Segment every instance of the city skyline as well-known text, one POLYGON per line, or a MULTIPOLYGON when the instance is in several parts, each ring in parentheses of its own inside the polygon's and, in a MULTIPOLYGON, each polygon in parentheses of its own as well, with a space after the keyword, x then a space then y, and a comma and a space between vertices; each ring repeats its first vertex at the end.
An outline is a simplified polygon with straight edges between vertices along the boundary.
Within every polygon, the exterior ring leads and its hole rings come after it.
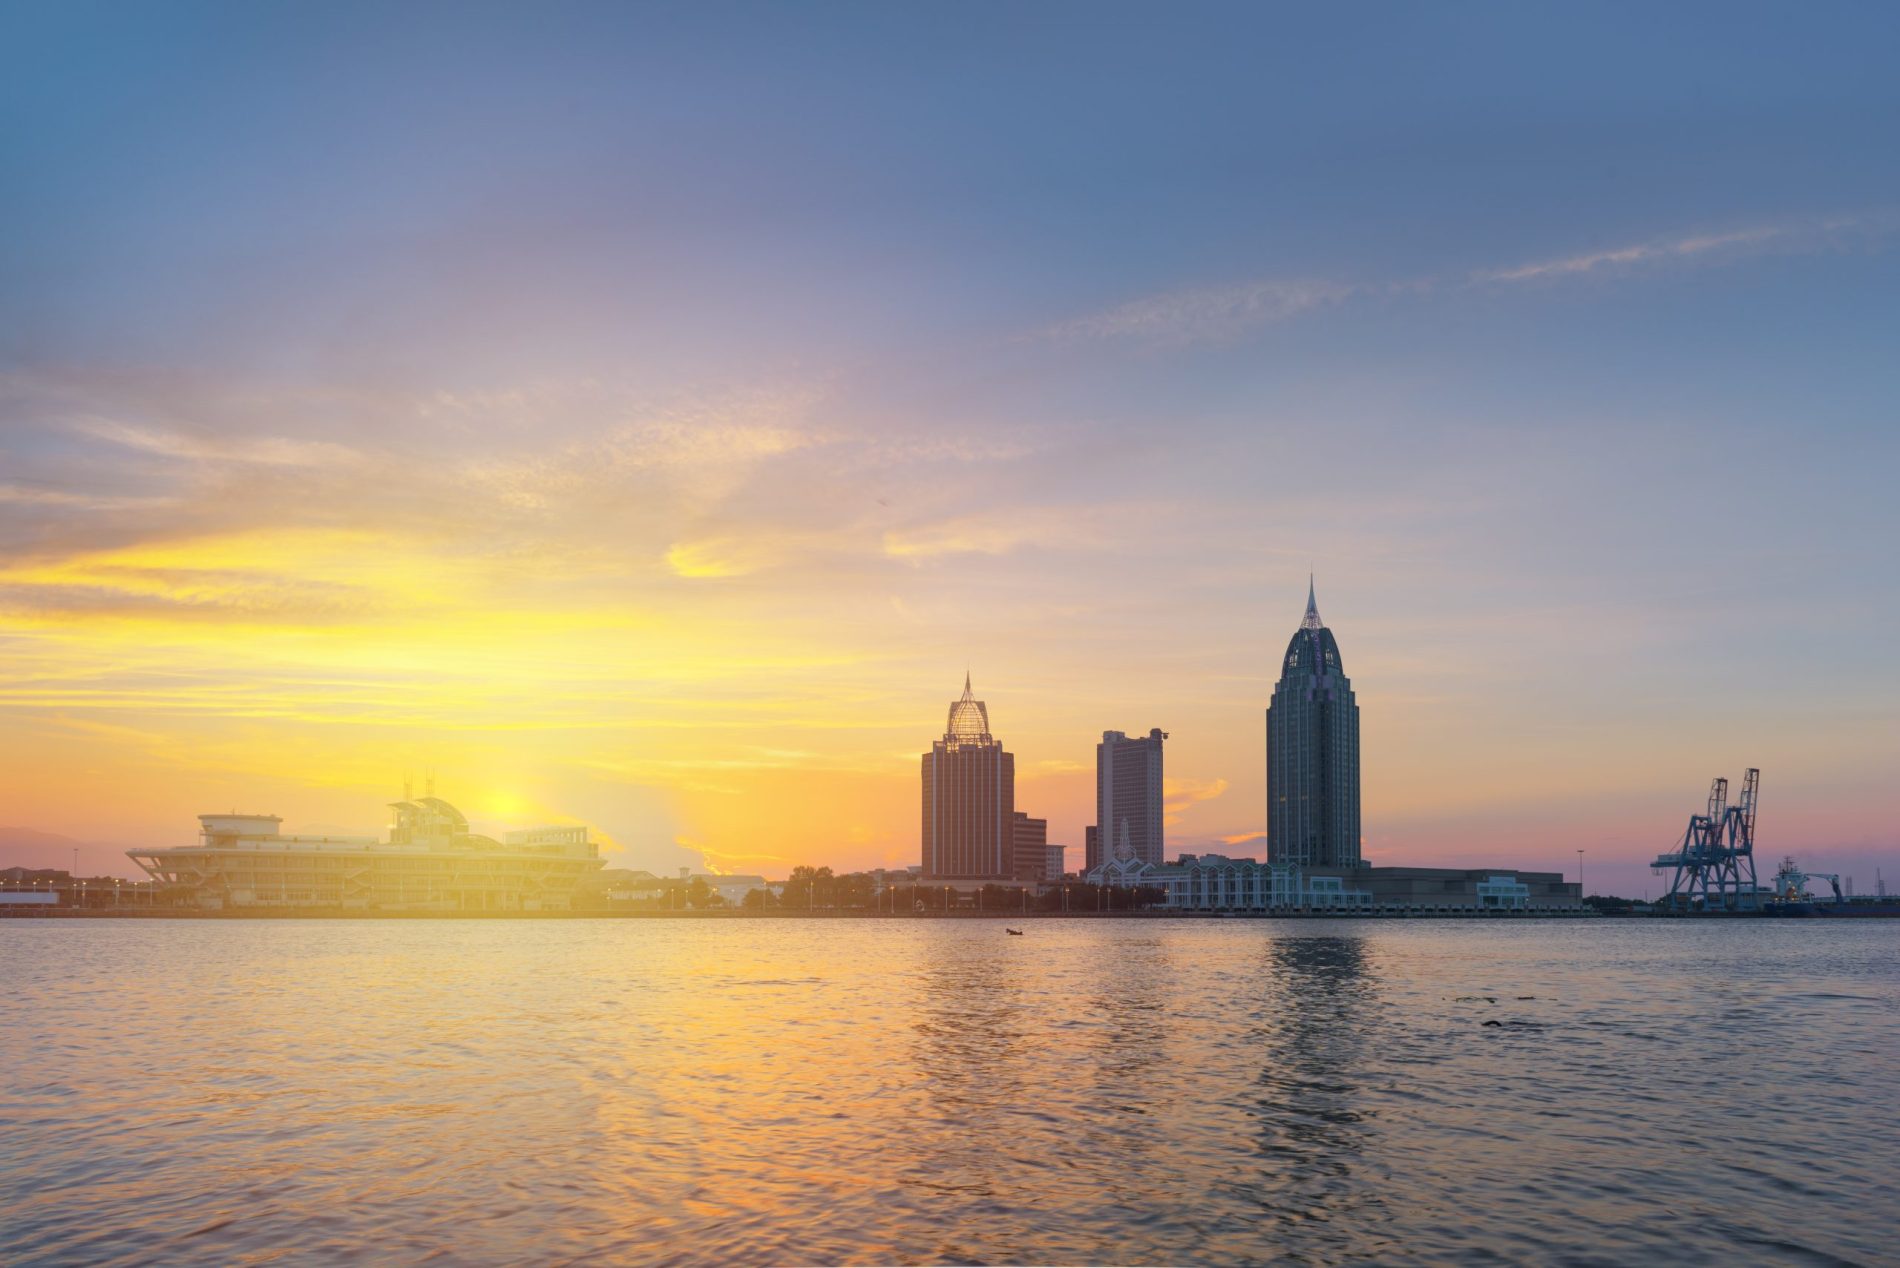
POLYGON ((1892 1054, 1900 1049, 1900 836, 1890 804, 1900 767, 1900 148, 1900 4, 1445 5, 1033 0, 988 5, 840 0, 7 1, 0 32, 0 934, 11 1010, 0 1032, 0 1198, 6 1263, 1055 1264, 1877 1262, 1891 1257, 1892 1054))
MULTIPOLYGON (((1900 600, 1891 299, 1900 285, 1900 171, 1877 161, 1900 117, 1882 34, 1687 7, 1631 27, 1617 12, 1496 12, 1470 25, 1399 10, 1356 32, 1320 14, 969 13, 747 12, 379 15, 372 41, 349 11, 124 11, 17 5, 3 19, 23 63, 7 82, 10 229, 0 247, 0 825, 123 847, 169 844, 207 808, 268 810, 300 829, 374 830, 357 809, 404 771, 434 767, 478 823, 588 822, 616 863, 782 873, 800 862, 871 868, 915 860, 917 742, 966 664, 1007 707, 1021 800, 1079 860, 1094 801, 1090 748, 1105 726, 1166 725, 1168 852, 1264 853, 1260 715, 1309 569, 1349 638, 1364 721, 1364 854, 1379 863, 1587 866, 1593 888, 1636 895, 1713 774, 1762 768, 1761 849, 1847 874, 1900 873, 1887 796, 1900 761, 1900 600)), ((18 835, 0 862, 71 861, 18 835)))

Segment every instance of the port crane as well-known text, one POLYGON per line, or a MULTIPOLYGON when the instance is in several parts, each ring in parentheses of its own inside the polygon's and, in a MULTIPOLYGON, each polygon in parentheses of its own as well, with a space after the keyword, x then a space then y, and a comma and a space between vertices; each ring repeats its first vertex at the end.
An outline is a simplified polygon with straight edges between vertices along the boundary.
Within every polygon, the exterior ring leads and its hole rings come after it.
POLYGON ((1755 820, 1759 786, 1759 768, 1748 768, 1738 803, 1728 804, 1728 779, 1720 777, 1713 779, 1705 813, 1691 816, 1686 832, 1675 850, 1658 855, 1651 867, 1674 869, 1670 889, 1661 903, 1676 910, 1751 912, 1760 910, 1761 894, 1756 876, 1753 854, 1755 820))

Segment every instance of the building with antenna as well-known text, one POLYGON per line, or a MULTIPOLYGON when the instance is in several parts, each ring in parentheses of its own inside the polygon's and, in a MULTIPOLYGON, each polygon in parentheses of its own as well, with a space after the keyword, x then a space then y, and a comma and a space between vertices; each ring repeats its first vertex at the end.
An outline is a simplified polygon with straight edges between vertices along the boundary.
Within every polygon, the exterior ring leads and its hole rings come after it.
POLYGON ((1016 879, 1016 844, 1014 758, 991 733, 986 705, 974 697, 968 673, 962 697, 950 705, 944 734, 922 758, 921 840, 923 877, 931 881, 1011 881, 1016 879))
POLYGON ((1289 643, 1266 716, 1267 832, 1269 862, 1299 867, 1356 868, 1362 864, 1359 711, 1336 640, 1319 615, 1311 576, 1305 616, 1289 643))
POLYGON ((1096 824, 1085 830, 1086 867, 1091 870, 1107 859, 1126 855, 1143 862, 1158 864, 1164 860, 1163 745, 1168 733, 1154 727, 1147 736, 1132 739, 1121 731, 1105 731, 1096 751, 1096 824))

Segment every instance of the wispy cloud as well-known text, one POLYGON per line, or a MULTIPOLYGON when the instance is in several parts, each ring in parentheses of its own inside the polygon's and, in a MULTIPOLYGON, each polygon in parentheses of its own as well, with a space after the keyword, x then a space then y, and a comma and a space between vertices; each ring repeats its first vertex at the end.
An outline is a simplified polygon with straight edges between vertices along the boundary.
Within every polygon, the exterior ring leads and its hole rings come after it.
POLYGON ((1722 233, 1704 234, 1629 245, 1505 268, 1482 270, 1471 275, 1471 281, 1482 283, 1513 283, 1563 278, 1610 269, 1664 263, 1777 242, 1785 242, 1800 231, 1788 226, 1763 226, 1722 233))
POLYGON ((108 418, 88 417, 74 420, 70 425, 76 431, 99 440, 161 456, 196 462, 217 462, 292 467, 341 465, 356 462, 360 456, 349 447, 329 442, 277 437, 206 437, 134 425, 108 418))
POLYGON ((1164 823, 1172 827, 1179 823, 1183 814, 1195 803, 1211 801, 1220 797, 1228 790, 1229 784, 1225 778, 1203 779, 1181 778, 1164 779, 1163 793, 1164 823))
POLYGON ((149 509, 170 504, 173 498, 131 496, 121 497, 93 495, 70 490, 24 486, 16 484, 0 484, 0 503, 11 503, 16 505, 89 511, 109 511, 149 509))
POLYGON ((1060 323, 1042 332, 1045 338, 1056 340, 1130 339, 1165 343, 1213 340, 1232 337, 1255 325, 1282 320, 1344 301, 1355 293, 1356 286, 1322 279, 1262 280, 1258 281, 1176 290, 1123 303, 1105 311, 1060 323))
POLYGON ((1101 522, 1104 514, 1100 508, 1081 509, 1056 507, 1043 509, 1005 509, 887 531, 883 538, 883 552, 887 557, 917 564, 949 555, 1005 555, 1027 546, 1069 548, 1096 545, 1104 538, 1101 522))
POLYGON ((1357 282, 1323 278, 1263 279, 1162 292, 1045 328, 1037 337, 1055 341, 1117 340, 1161 344, 1212 342, 1234 338, 1256 327, 1288 320, 1359 298, 1426 294, 1462 287, 1535 283, 1685 263, 1726 263, 1765 253, 1793 254, 1833 250, 1853 240, 1869 240, 1900 230, 1900 212, 1883 211, 1786 220, 1731 229, 1676 235, 1519 264, 1478 269, 1460 276, 1429 276, 1397 281, 1357 282))

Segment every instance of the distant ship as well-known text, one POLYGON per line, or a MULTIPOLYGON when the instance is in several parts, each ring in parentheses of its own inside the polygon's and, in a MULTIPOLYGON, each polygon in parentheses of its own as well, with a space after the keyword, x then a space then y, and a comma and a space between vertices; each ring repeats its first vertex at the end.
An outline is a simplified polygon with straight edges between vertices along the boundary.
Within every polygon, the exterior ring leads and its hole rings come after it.
POLYGON ((1852 918, 1857 917, 1900 917, 1900 899, 1885 896, 1857 897, 1844 895, 1837 874, 1808 872, 1801 868, 1791 856, 1785 856, 1774 878, 1773 893, 1762 904, 1763 913, 1771 916, 1852 918), (1809 890, 1808 881, 1826 879, 1832 888, 1832 900, 1817 899, 1809 890))

